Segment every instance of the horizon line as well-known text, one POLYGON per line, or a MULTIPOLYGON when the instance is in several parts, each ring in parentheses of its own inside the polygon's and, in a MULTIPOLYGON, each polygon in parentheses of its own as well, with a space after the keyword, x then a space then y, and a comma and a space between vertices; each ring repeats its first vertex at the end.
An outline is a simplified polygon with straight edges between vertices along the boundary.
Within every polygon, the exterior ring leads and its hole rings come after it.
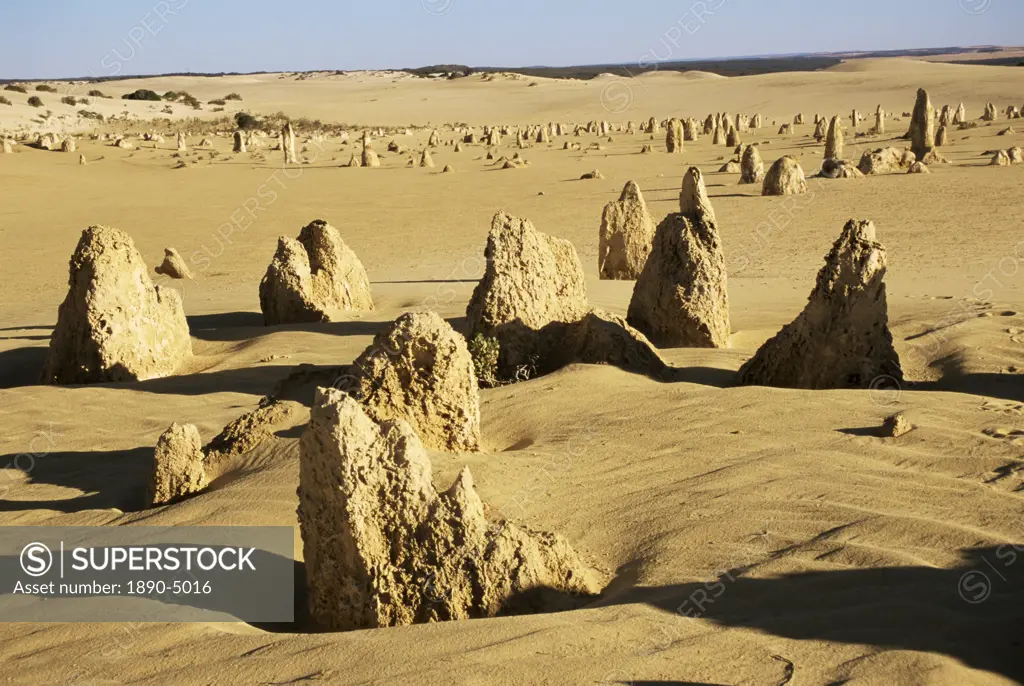
MULTIPOLYGON (((519 70, 532 69, 563 69, 605 67, 627 68, 633 61, 620 62, 605 62, 557 65, 551 64, 508 66, 475 66, 455 63, 404 67, 351 69, 325 68, 302 70, 267 70, 216 72, 177 71, 147 74, 123 74, 103 76, 53 77, 39 78, 14 78, 0 77, 0 84, 64 81, 103 82, 123 80, 185 76, 209 77, 242 76, 292 73, 303 74, 326 72, 358 73, 379 72, 416 72, 432 66, 462 66, 473 70, 515 73, 519 70)), ((996 48, 1003 51, 1017 49, 1024 49, 1024 45, 1020 46, 991 44, 962 46, 940 46, 870 50, 850 50, 826 52, 794 52, 685 58, 653 62, 645 67, 639 67, 647 71, 657 71, 659 65, 724 61, 755 60, 778 58, 808 58, 819 57, 828 58, 868 56, 886 53, 910 53, 930 51, 938 51, 933 54, 948 54, 944 51, 967 51, 996 48)), ((897 57, 910 55, 892 55, 897 57)))

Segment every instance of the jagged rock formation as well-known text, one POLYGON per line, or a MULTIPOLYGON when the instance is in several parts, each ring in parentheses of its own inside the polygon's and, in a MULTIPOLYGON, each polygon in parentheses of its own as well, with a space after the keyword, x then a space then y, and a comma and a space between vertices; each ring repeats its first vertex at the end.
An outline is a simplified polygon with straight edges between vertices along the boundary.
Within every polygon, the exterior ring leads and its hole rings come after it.
POLYGON ((467 310, 467 321, 471 339, 477 333, 498 339, 501 344, 500 367, 507 371, 531 364, 542 352, 536 333, 551 322, 574 322, 582 318, 588 310, 582 266, 571 243, 538 232, 529 221, 499 213, 493 219, 486 250, 487 268, 482 279, 475 289, 467 310))
POLYGON ((280 236, 276 253, 260 285, 260 301, 265 323, 269 325, 330 321, 329 310, 373 310, 373 305, 368 277, 358 257, 344 242, 336 230, 324 221, 318 219, 302 229, 297 240, 280 236))
POLYGON ((956 110, 953 114, 953 119, 952 123, 955 125, 964 124, 967 120, 967 111, 964 107, 964 103, 961 102, 956 110))
POLYGON ((487 617, 539 610, 573 606, 573 596, 593 596, 600 591, 603 579, 559 536, 537 533, 507 522, 494 526, 488 522, 468 469, 464 469, 448 492, 438 493, 433 486, 431 461, 413 429, 403 420, 374 422, 352 398, 337 390, 319 389, 313 405, 310 424, 300 442, 298 513, 309 593, 308 600, 311 617, 327 629, 339 631, 487 617))
POLYGON ((1011 164, 1010 159, 1006 151, 1002 150, 998 150, 995 154, 990 162, 990 166, 1008 166, 1011 164))
POLYGON ((850 220, 833 247, 818 275, 816 285, 803 312, 760 348, 756 355, 741 368, 738 374, 739 384, 811 389, 868 388, 877 378, 884 377, 902 381, 903 375, 888 326, 886 291, 883 280, 886 270, 886 251, 875 239, 875 228, 871 222, 850 220))
POLYGON ((684 177, 680 213, 668 215, 658 227, 650 255, 636 284, 629 308, 627 322, 660 347, 727 347, 730 331, 725 261, 715 220, 699 169, 691 167, 684 177))
POLYGON ((826 140, 828 129, 828 121, 823 118, 817 121, 815 126, 816 126, 813 136, 816 142, 820 143, 826 140))
POLYGON ((379 334, 352 366, 353 384, 352 395, 360 401, 374 420, 402 419, 410 424, 429 449, 454 452, 478 450, 480 442, 479 390, 474 365, 464 338, 435 312, 405 313, 387 329, 379 334))
POLYGON ((668 369, 646 338, 615 317, 591 310, 587 302, 582 267, 571 243, 538 232, 529 221, 498 213, 494 218, 485 253, 487 264, 484 275, 475 289, 467 310, 468 339, 478 336, 496 340, 500 349, 496 373, 501 380, 519 380, 552 372, 570 363, 610 364, 654 376, 663 375, 668 369))
POLYGON ((180 297, 175 291, 153 286, 145 264, 129 236, 120 230, 102 226, 93 226, 84 230, 70 262, 69 291, 59 310, 42 375, 42 383, 81 384, 145 380, 171 375, 192 353, 190 336, 180 297))
POLYGON ((628 181, 618 200, 607 204, 604 209, 599 235, 599 274, 602 279, 618 280, 634 280, 639 276, 649 255, 656 228, 637 183, 628 181))
POLYGON ((891 147, 885 147, 864 153, 858 164, 858 168, 864 175, 873 175, 905 171, 917 161, 915 156, 910 150, 901 150, 891 147))

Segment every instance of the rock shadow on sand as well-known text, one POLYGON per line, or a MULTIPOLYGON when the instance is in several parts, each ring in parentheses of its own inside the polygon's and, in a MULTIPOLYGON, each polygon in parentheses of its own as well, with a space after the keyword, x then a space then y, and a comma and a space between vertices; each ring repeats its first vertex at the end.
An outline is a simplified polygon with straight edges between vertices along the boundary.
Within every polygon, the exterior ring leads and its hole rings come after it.
POLYGON ((24 485, 15 482, 10 476, 4 477, 0 489, 0 512, 19 512, 37 510, 50 510, 68 514, 85 511, 117 509, 124 512, 141 510, 144 506, 142 495, 149 477, 154 450, 151 446, 121 451, 63 452, 41 455, 13 454, 0 456, 0 467, 10 470, 21 470, 25 475, 24 485), (43 484, 81 491, 83 495, 65 499, 36 500, 8 499, 23 489, 31 490, 31 486, 43 484))
POLYGON ((946 655, 977 669, 1000 674, 1016 681, 1024 680, 1020 626, 1024 625, 1024 545, 1009 544, 966 551, 965 562, 956 568, 912 567, 863 568, 838 571, 797 573, 771 578, 745 578, 746 569, 731 570, 708 582, 631 589, 593 603, 592 607, 641 603, 663 610, 682 623, 698 617, 725 627, 748 628, 791 639, 869 645, 888 650, 905 650, 946 655))

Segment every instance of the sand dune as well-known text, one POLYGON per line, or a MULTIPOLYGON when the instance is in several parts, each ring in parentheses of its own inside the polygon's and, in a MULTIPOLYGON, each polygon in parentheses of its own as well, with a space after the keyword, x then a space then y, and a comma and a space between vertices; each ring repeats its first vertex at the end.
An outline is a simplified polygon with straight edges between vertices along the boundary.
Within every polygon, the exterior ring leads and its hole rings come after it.
MULTIPOLYGON (((312 163, 283 170, 279 152, 231 153, 230 138, 212 136, 214 155, 196 150, 201 124, 190 124, 189 152, 174 158, 178 123, 118 122, 102 131, 163 131, 167 141, 126 150, 80 135, 77 149, 89 160, 21 145, 0 158, 0 185, 5 191, 0 249, 7 262, 0 279, 0 518, 3 525, 296 525, 299 439, 306 415, 233 463, 209 490, 175 505, 143 511, 141 500, 156 439, 172 422, 195 424, 207 441, 305 363, 324 373, 351 363, 389 323, 405 311, 433 308, 460 330, 483 260, 490 219, 500 209, 531 220, 538 230, 571 241, 582 261, 590 304, 625 316, 634 283, 597 280, 600 211, 631 179, 639 185, 656 222, 678 207, 680 179, 690 164, 703 170, 725 252, 732 328, 731 348, 662 350, 680 376, 666 383, 606 366, 572 365, 548 376, 481 392, 482 451, 463 454, 431 453, 435 482, 442 489, 468 464, 490 515, 563 535, 612 580, 599 599, 575 611, 344 633, 315 633, 309 625, 6 624, 0 655, 8 683, 404 683, 1011 684, 1024 680, 1019 641, 1024 595, 1024 561, 1007 564, 1005 544, 1023 544, 1024 302, 1020 213, 1024 165, 992 169, 986 151, 1024 142, 1024 132, 997 137, 1006 121, 955 131, 932 173, 811 181, 807 196, 771 199, 719 169, 733 152, 703 137, 668 156, 662 135, 612 133, 599 150, 562 150, 562 142, 599 142, 594 136, 560 138, 519 151, 507 136, 500 154, 522 153, 531 164, 511 171, 494 168, 481 144, 433 149, 437 169, 404 168, 435 126, 447 122, 522 125, 552 121, 632 121, 724 111, 764 114, 765 125, 742 140, 759 143, 765 163, 793 154, 810 175, 820 167, 822 147, 812 141, 812 114, 912 110, 917 87, 928 87, 935 105, 965 103, 972 121, 986 102, 1021 105, 1024 70, 935 64, 909 60, 862 60, 824 71, 734 78, 662 73, 587 82, 523 78, 428 80, 387 73, 154 78, 101 84, 115 98, 137 88, 188 91, 204 101, 237 91, 244 99, 205 119, 246 109, 353 125, 416 127, 411 134, 377 136, 381 169, 342 169, 358 146, 332 138, 304 152, 312 163), (129 233, 151 269, 172 245, 190 262, 196 281, 163 282, 181 293, 195 354, 175 376, 131 384, 61 387, 35 385, 67 283, 67 263, 83 227, 111 225, 129 233), (734 386, 736 370, 802 309, 827 251, 850 218, 872 219, 887 250, 890 328, 908 380, 900 390, 806 391, 734 386), (318 217, 334 225, 367 268, 377 309, 330 323, 263 327, 257 288, 278 242, 318 217), (901 410, 916 428, 898 440, 879 436, 883 419, 901 410), (979 603, 961 586, 965 573, 988 572, 991 596, 979 603), (790 136, 776 133, 801 110, 809 120, 790 136), (253 197, 263 199, 257 219, 236 224, 253 197), (392 137, 411 153, 385 152, 392 137), (597 166, 606 179, 578 180, 597 166)), ((908 120, 889 120, 887 136, 847 136, 847 159, 882 145, 902 146, 908 120)), ((0 108, 0 130, 28 125, 27 104, 0 108)), ((97 104, 151 119, 162 107, 117 100, 97 104)), ((311 382, 289 390, 307 408, 313 398, 311 382)), ((175 105, 175 120, 193 114, 175 105)))

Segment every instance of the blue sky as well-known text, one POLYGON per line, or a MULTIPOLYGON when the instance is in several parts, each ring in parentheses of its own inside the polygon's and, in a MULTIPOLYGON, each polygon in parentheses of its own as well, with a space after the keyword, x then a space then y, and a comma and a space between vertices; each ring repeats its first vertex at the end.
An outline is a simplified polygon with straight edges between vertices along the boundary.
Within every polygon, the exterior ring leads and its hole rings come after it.
POLYGON ((477 66, 509 66, 617 63, 745 55, 988 44, 1019 45, 1024 24, 1024 0, 1001 0, 567 0, 275 0, 5 0, 0 28, 0 78, 34 78, 194 72, 393 68, 452 62, 477 66))

